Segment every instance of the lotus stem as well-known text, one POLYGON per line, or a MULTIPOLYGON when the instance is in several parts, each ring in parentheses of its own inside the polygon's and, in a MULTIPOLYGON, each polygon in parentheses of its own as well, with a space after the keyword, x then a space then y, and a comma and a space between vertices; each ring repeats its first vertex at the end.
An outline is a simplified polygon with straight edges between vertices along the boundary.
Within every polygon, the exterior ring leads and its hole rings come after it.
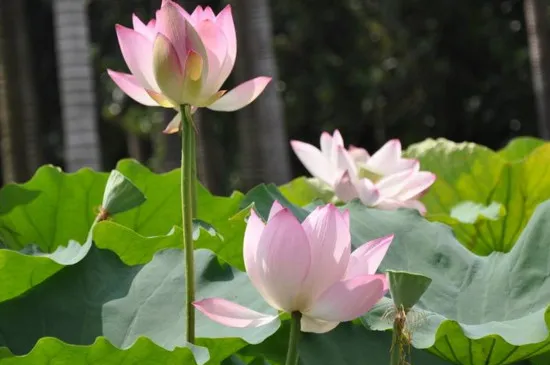
POLYGON ((181 129, 182 137, 181 176, 181 193, 182 215, 183 242, 185 253, 186 304, 186 317, 187 321, 186 334, 186 341, 191 344, 195 343, 195 313, 193 305, 195 297, 194 260, 193 228, 192 224, 196 199, 195 183, 196 177, 195 152, 195 131, 192 118, 190 106, 184 104, 181 108, 182 125, 181 129))
POLYGON ((285 365, 297 365, 299 359, 298 348, 298 344, 301 332, 300 324, 301 322, 301 312, 293 312, 291 316, 291 324, 287 354, 285 365))

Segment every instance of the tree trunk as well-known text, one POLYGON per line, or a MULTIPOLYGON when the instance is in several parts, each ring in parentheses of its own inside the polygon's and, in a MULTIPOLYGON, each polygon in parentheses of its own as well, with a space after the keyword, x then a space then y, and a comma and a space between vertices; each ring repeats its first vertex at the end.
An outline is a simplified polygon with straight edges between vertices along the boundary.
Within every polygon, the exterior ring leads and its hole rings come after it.
POLYGON ((539 135, 546 140, 550 139, 550 47, 550 29, 548 25, 548 6, 546 0, 524 0, 524 8, 531 62, 532 82, 536 101, 539 135))
POLYGON ((144 142, 141 137, 134 133, 130 131, 126 131, 126 137, 128 153, 129 157, 138 161, 143 164, 147 158, 144 146, 144 142))
POLYGON ((273 40, 269 0, 239 0, 234 2, 234 10, 236 21, 239 52, 237 59, 237 78, 240 83, 252 77, 261 76, 272 76, 273 80, 260 97, 250 105, 238 112, 239 135, 241 150, 241 183, 244 190, 262 182, 266 182, 279 184, 288 181, 291 177, 289 158, 289 146, 284 119, 283 104, 275 86, 278 79, 278 75, 273 47, 273 40))
POLYGON ((226 185, 226 165, 222 162, 225 160, 224 153, 224 147, 218 137, 214 123, 218 122, 214 118, 210 118, 212 112, 205 109, 200 111, 200 117, 197 124, 198 133, 197 144, 197 168, 200 182, 214 194, 221 195, 226 193, 225 189, 226 185))
POLYGON ((157 146, 162 148, 162 156, 160 166, 161 164, 160 170, 164 172, 170 171, 177 168, 180 168, 181 164, 181 136, 178 134, 172 134, 166 135, 161 132, 175 116, 177 112, 171 109, 164 109, 164 121, 159 130, 159 142, 163 146, 157 146))
POLYGON ((87 0, 54 0, 53 4, 56 33, 57 57, 59 82, 61 91, 61 100, 63 116, 65 170, 74 171, 85 166, 95 169, 101 169, 100 139, 99 137, 94 82, 90 58, 91 54, 88 31, 87 0))
POLYGON ((3 182, 21 182, 28 179, 41 162, 41 151, 38 137, 39 133, 37 113, 37 102, 36 89, 34 84, 32 59, 30 52, 29 36, 24 1, 0 1, 0 118, 3 182))

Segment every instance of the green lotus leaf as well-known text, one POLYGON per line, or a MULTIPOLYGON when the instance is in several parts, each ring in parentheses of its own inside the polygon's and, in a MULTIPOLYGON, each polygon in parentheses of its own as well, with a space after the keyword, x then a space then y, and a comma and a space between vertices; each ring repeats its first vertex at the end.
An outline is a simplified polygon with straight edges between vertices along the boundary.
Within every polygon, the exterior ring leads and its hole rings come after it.
MULTIPOLYGON (((17 252, 5 249, 0 249, 0 280, 4 283, 4 287, 0 294, 0 302, 16 297, 29 289, 45 280, 67 265, 73 265, 79 262, 86 256, 92 245, 91 231, 99 217, 93 220, 88 228, 90 232, 86 237, 86 241, 82 244, 74 240, 70 239, 66 245, 57 245, 52 253, 44 252, 39 244, 33 243, 26 246, 17 252)), ((102 205, 108 209, 108 214, 115 214, 124 212, 142 204, 145 198, 129 180, 118 171, 113 171, 108 179, 104 194, 102 205)), ((17 185, 8 185, 0 194, 5 196, 6 192, 16 192, 15 196, 7 196, 10 207, 8 213, 15 209, 25 213, 26 220, 19 223, 32 223, 35 216, 27 212, 28 206, 41 194, 34 191, 27 190, 17 185), (30 199, 30 195, 35 197, 30 199), (26 191, 30 192, 27 196, 26 191)), ((69 178, 74 178, 78 175, 70 175, 69 178)), ((55 225, 63 222, 53 221, 55 225)), ((54 168, 53 174, 59 171, 54 168)))
POLYGON ((19 190, 31 191, 38 195, 33 199, 23 198, 17 195, 9 195, 14 185, 8 185, 0 190, 1 204, 10 207, 9 212, 0 216, 0 237, 7 247, 16 250, 22 249, 29 244, 36 244, 42 252, 53 252, 59 246, 66 246, 69 241, 85 242, 89 230, 99 211, 108 175, 104 173, 97 173, 89 169, 82 169, 75 173, 64 173, 58 168, 51 166, 44 166, 39 168, 31 180, 19 186, 19 190))
MULTIPOLYGON (((426 195, 421 199, 428 209, 428 218, 451 224, 459 241, 476 254, 487 255, 494 251, 507 252, 512 248, 538 204, 550 198, 550 144, 543 144, 527 152, 519 148, 527 143, 519 141, 502 153, 516 162, 511 162, 488 148, 470 143, 456 143, 443 139, 429 140, 410 146, 405 155, 420 159, 422 169, 434 172, 437 176, 437 180, 426 195), (445 216, 449 218, 454 207, 466 201, 483 206, 490 206, 495 203, 503 206, 506 214, 495 220, 477 220, 473 223, 467 222, 447 222, 445 216), (514 158, 527 153, 523 159, 514 158)), ((533 143, 530 147, 535 147, 538 143, 533 143)))
POLYGON ((490 220, 495 221, 507 214, 501 204, 494 202, 487 206, 471 202, 462 202, 452 208, 450 213, 450 217, 461 223, 473 224, 477 224, 486 220, 490 220))
MULTIPOLYGON (((339 325, 336 329, 324 334, 302 333, 299 344, 300 360, 300 365, 353 365, 376 364, 390 364, 391 333, 387 332, 370 331, 360 324, 348 322, 339 325)), ((285 321, 277 333, 258 345, 250 345, 240 351, 241 358, 248 359, 264 358, 271 364, 284 364, 286 351, 288 345, 289 321, 285 321)), ((431 365, 450 365, 451 363, 425 351, 410 347, 412 364, 431 365)))
POLYGON ((498 151, 498 154, 505 159, 509 161, 513 161, 522 160, 539 147, 545 144, 544 140, 532 137, 519 137, 512 140, 502 149, 498 151))
MULTIPOLYGON (((105 221, 99 223, 94 230, 94 241, 99 248, 111 250, 116 253, 123 262, 128 265, 145 264, 151 260, 156 252, 169 248, 183 248, 182 229, 176 226, 166 235, 145 237, 126 227, 112 221, 105 221)), ((218 232, 214 227, 203 222, 194 226, 194 233, 195 249, 202 248, 220 252, 218 254, 224 261, 233 263, 235 267, 244 271, 244 265, 242 255, 242 248, 245 225, 243 217, 242 222, 227 239, 218 232), (234 253, 240 251, 240 256, 234 253)))
MULTIPOLYGON (((109 174, 96 172, 86 168, 74 173, 65 173, 53 166, 42 166, 28 183, 18 185, 8 185, 0 190, 0 196, 4 214, 0 214, 0 237, 9 248, 18 250, 30 244, 35 244, 44 252, 52 252, 59 246, 66 246, 69 241, 85 242, 89 230, 102 204, 103 196, 109 174), (19 190, 18 194, 10 195, 15 189, 19 190)), ((131 198, 142 201, 139 191, 148 199, 137 208, 116 215, 113 220, 145 236, 150 236, 167 234, 176 225, 181 225, 181 205, 179 197, 179 169, 163 174, 154 173, 144 166, 133 160, 121 160, 115 169, 130 182, 131 188, 124 188, 131 198)), ((212 196, 200 185, 197 192, 201 201, 198 208, 198 218, 215 226, 214 220, 218 217, 224 217, 230 212, 235 215, 243 195, 237 192, 228 198, 212 196), (213 210, 213 205, 220 208, 213 210)))
MULTIPOLYGON (((243 238, 246 225, 245 219, 249 213, 249 207, 239 211, 243 198, 242 194, 236 193, 229 197, 219 197, 211 195, 206 189, 200 187, 198 197, 198 219, 194 219, 194 232, 195 248, 203 248, 212 250, 226 262, 239 269, 244 271, 244 264, 242 252, 243 238)), ((152 258, 157 251, 167 248, 183 248, 181 228, 174 226, 165 234, 150 236, 144 236, 121 224, 111 221, 105 221, 97 224, 94 231, 94 241, 98 247, 108 249, 116 253, 127 265, 145 264, 152 258)))
POLYGON ((0 354, 1 365, 43 365, 60 364, 83 365, 104 365, 135 364, 146 365, 169 364, 177 365, 182 364, 206 364, 209 358, 208 351, 203 348, 191 346, 170 351, 166 350, 143 337, 139 338, 129 350, 122 350, 112 345, 109 341, 102 337, 97 338, 93 344, 85 346, 70 345, 54 338, 47 337, 40 340, 29 354, 18 356, 11 355, 2 358, 0 354))
MULTIPOLYGON (((550 349, 548 326, 550 319, 550 282, 548 274, 548 263, 550 256, 547 244, 550 233, 550 201, 541 204, 512 250, 508 253, 494 253, 488 256, 477 256, 459 245, 449 228, 437 223, 428 223, 414 211, 404 210, 391 212, 366 209, 356 202, 347 206, 351 214, 353 242, 358 245, 368 240, 386 234, 395 233, 395 239, 381 266, 382 270, 405 270, 419 273, 432 279, 432 283, 413 310, 419 319, 413 326, 413 345, 418 348, 428 348, 441 357, 457 364, 511 364, 517 361, 529 358, 550 349)), ((385 298, 365 317, 365 321, 372 329, 383 330, 389 329, 391 325, 384 316, 393 305, 391 299, 385 298)))
MULTIPOLYGON (((98 225, 114 225, 117 231, 106 236, 117 240, 120 231, 127 231, 132 235, 143 238, 145 233, 154 237, 153 241, 170 233, 175 225, 181 225, 181 209, 179 199, 179 171, 158 175, 133 160, 122 160, 117 167, 118 171, 112 173, 110 182, 108 174, 83 169, 75 173, 65 173, 51 165, 40 168, 29 182, 20 185, 10 184, 0 189, 0 201, 2 208, 0 215, 0 240, 10 249, 0 249, 0 281, 6 283, 0 292, 0 302, 20 295, 62 269, 66 265, 72 265, 80 261, 87 253, 93 242, 88 234, 102 205, 112 208, 116 214, 98 225), (144 202, 143 194, 138 189, 147 193, 148 200, 144 202), (125 213, 124 210, 139 206, 125 213)), ((198 239, 197 247, 209 248, 217 252, 227 261, 239 268, 244 268, 241 249, 233 250, 233 246, 241 246, 245 224, 244 219, 248 211, 238 211, 243 195, 237 192, 226 198, 214 196, 199 185, 199 219, 194 222, 203 227, 195 233, 204 232, 198 239), (210 236, 207 226, 219 232, 217 236, 210 236)), ((158 249, 177 245, 141 246, 149 251, 129 250, 134 259, 138 256, 151 258, 158 249)), ((130 241, 121 240, 108 244, 104 246, 120 254, 131 247, 130 241)), ((104 242, 105 233, 99 238, 104 242)))
POLYGON ((300 206, 306 205, 317 199, 325 201, 331 201, 334 196, 334 192, 326 185, 315 178, 298 177, 286 184, 279 187, 280 193, 293 204, 300 206))
MULTIPOLYGON (((131 351, 140 337, 146 337, 156 345, 176 355, 180 348, 187 347, 184 337, 185 325, 184 310, 185 296, 184 253, 178 249, 161 250, 145 265, 127 266, 112 252, 92 247, 87 256, 78 264, 66 267, 38 286, 31 289, 24 295, 0 304, 0 347, 4 347, 19 356, 28 354, 43 337, 53 337, 72 345, 92 347, 97 338, 105 337, 112 345, 121 350, 131 351)), ((197 287, 197 300, 206 297, 221 296, 266 313, 275 312, 263 300, 251 284, 246 274, 230 267, 209 250, 197 250, 195 254, 197 287)), ((233 329, 218 324, 197 313, 197 345, 209 348, 211 364, 216 364, 249 343, 260 343, 276 331, 279 323, 255 329, 233 329)))

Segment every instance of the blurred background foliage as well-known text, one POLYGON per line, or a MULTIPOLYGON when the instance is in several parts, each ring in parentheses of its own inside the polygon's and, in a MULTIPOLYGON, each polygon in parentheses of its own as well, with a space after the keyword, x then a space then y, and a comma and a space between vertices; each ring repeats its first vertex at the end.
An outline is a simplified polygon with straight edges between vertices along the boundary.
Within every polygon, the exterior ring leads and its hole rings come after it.
MULTIPOLYGON (((539 125, 532 76, 523 1, 515 0, 492 1, 364 0, 276 0, 253 0, 267 6, 272 39, 270 46, 275 52, 278 77, 271 86, 283 103, 285 140, 263 154, 263 159, 247 164, 245 160, 254 154, 254 148, 245 146, 256 132, 260 141, 269 140, 269 130, 253 128, 255 121, 245 122, 242 115, 247 112, 252 119, 264 118, 249 107, 238 113, 215 113, 202 110, 200 114, 202 163, 203 181, 216 193, 225 193, 234 188, 247 188, 263 180, 281 183, 291 178, 280 165, 290 165, 293 176, 306 172, 290 151, 288 138, 317 143, 321 132, 337 128, 343 133, 346 143, 363 146, 372 152, 390 138, 400 138, 404 146, 431 137, 441 136, 456 141, 471 141, 499 149, 511 138, 521 135, 544 136, 539 125), (274 177, 264 172, 255 174, 255 170, 280 170, 274 177)), ((161 0, 88 0, 84 5, 89 23, 89 47, 97 113, 97 125, 103 170, 113 168, 118 159, 129 156, 137 158, 159 172, 178 166, 178 136, 165 136, 159 133, 175 111, 139 106, 117 89, 106 73, 107 68, 123 71, 127 69, 118 47, 114 26, 118 23, 131 27, 131 16, 134 11, 143 20, 151 19, 161 0)), ((24 11, 17 21, 25 21, 28 38, 37 104, 36 113, 40 162, 66 166, 66 149, 63 145, 65 124, 60 99, 59 55, 56 46, 55 7, 52 2, 65 0, 24 0, 24 11)), ((243 36, 239 23, 246 15, 247 0, 232 0, 240 44, 243 36)), ((237 65, 237 70, 228 82, 228 88, 256 75, 237 65)), ((211 6, 218 12, 228 1, 179 1, 189 10, 198 4, 211 6)), ((12 54, 6 51, 7 31, 4 25, 2 35, 5 44, 0 55, 5 71, 12 54)), ((263 58, 263 53, 249 47, 237 55, 243 59, 263 58)), ((1 9, 4 19, 15 14, 5 3, 1 9)), ((259 9, 258 26, 266 25, 265 12, 259 9)), ((12 180, 29 178, 28 170, 12 180)), ((6 182, 6 161, 2 158, 2 171, 6 182)))

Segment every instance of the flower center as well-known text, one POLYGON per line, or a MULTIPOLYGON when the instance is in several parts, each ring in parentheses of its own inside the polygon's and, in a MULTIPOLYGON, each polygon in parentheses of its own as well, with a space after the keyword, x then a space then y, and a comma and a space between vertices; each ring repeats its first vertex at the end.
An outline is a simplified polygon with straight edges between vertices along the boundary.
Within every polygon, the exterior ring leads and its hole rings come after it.
POLYGON ((366 168, 362 167, 361 167, 358 174, 359 178, 366 178, 370 180, 371 182, 376 183, 382 179, 383 175, 378 174, 366 168))

